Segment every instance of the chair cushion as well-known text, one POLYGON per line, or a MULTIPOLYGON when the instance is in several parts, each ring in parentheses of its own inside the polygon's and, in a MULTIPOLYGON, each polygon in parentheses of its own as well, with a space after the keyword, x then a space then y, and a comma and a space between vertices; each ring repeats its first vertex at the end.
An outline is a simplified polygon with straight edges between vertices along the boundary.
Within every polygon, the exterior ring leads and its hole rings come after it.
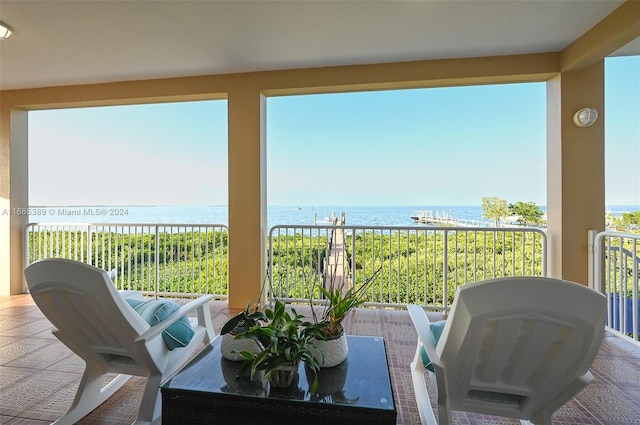
MULTIPOLYGON (((165 319, 172 313, 180 308, 179 304, 173 301, 167 300, 153 300, 145 301, 137 299, 125 299, 132 308, 152 327, 165 319)), ((188 345, 195 333, 191 326, 187 316, 183 316, 174 323, 169 326, 162 334, 163 339, 168 349, 172 350, 179 347, 184 347, 188 345)))
MULTIPOLYGON (((437 346, 437 344, 442 334, 444 327, 446 323, 446 320, 442 320, 436 322, 430 323, 430 329, 437 346)), ((426 351, 422 346, 420 353, 424 366, 428 371, 434 372, 434 369, 426 351)))

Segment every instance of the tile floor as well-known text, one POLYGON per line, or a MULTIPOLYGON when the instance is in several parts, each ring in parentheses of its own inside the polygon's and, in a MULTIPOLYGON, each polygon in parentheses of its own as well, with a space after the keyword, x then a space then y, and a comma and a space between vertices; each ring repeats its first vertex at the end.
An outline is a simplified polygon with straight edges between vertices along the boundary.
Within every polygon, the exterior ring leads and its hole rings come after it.
MULTIPOLYGON (((51 423, 65 412, 71 403, 83 369, 83 362, 51 335, 49 325, 27 294, 0 298, 0 425, 42 425, 51 423)), ((640 348, 608 334, 592 369, 596 380, 555 414, 553 425, 623 425, 640 424, 640 348)), ((350 316, 347 325, 348 333, 358 335, 378 335, 385 339, 398 416, 397 425, 419 424, 408 365, 414 353, 416 335, 406 311, 375 309, 360 309, 350 316)), ((133 378, 114 396, 79 423, 83 425, 128 425, 134 420, 144 384, 142 378, 133 378)), ((502 425, 519 423, 511 419, 455 412, 454 425, 502 425)), ((225 302, 212 302, 211 313, 215 330, 218 331, 229 315, 225 302)))

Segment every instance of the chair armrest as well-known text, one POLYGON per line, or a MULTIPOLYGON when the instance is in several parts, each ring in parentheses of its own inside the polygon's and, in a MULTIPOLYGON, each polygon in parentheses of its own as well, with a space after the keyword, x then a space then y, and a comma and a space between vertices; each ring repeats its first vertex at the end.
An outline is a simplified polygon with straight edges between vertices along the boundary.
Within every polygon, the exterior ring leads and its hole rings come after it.
POLYGON ((436 342, 430 328, 430 322, 423 308, 417 305, 407 305, 407 309, 409 313, 414 326, 417 332, 419 340, 427 353, 429 359, 435 370, 444 368, 436 350, 436 342))
POLYGON ((196 299, 195 299, 184 305, 157 324, 151 327, 137 338, 136 337, 135 342, 150 340, 162 334, 162 332, 182 317, 197 309, 203 309, 213 297, 212 295, 203 295, 196 299))

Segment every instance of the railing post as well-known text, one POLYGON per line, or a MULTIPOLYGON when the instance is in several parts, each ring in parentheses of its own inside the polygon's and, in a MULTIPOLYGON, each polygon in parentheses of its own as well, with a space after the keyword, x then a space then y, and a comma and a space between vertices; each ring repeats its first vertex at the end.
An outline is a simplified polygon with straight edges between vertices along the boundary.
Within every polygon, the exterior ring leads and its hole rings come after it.
MULTIPOLYGON (((29 253, 31 249, 31 241, 29 237, 29 231, 33 232, 31 224, 27 224, 29 225, 25 226, 24 235, 25 240, 23 252, 23 260, 22 264, 24 270, 30 263, 29 262, 29 253)), ((22 292, 29 293, 28 288, 23 274, 22 283, 22 292)))
POLYGON ((543 265, 544 277, 554 276, 555 270, 553 243, 553 235, 549 234, 545 234, 545 242, 543 245, 545 246, 544 250, 543 265))
POLYGON ((448 231, 444 229, 443 248, 443 302, 444 312, 446 315, 448 308, 448 231))
POLYGON ((596 230, 588 230, 588 241, 589 247, 588 254, 588 278, 589 288, 596 289, 596 269, 595 271, 596 264, 600 262, 596 260, 596 250, 595 241, 598 231, 596 230))
POLYGON ((159 280, 160 276, 159 263, 160 253, 159 236, 158 225, 154 226, 155 232, 154 239, 155 243, 154 256, 155 268, 154 266, 155 282, 155 299, 158 299, 159 295, 159 280))
POLYGON ((92 265, 92 226, 90 223, 87 227, 87 245, 86 243, 87 251, 86 260, 88 264, 92 265))
POLYGON ((632 297, 633 299, 632 306, 633 340, 639 340, 640 334, 640 300, 639 296, 640 274, 639 270, 640 264, 640 258, 634 253, 638 252, 637 246, 638 240, 633 240, 632 251, 634 254, 632 258, 633 265, 632 276, 633 281, 632 286, 632 297))
MULTIPOLYGON (((351 287, 355 288, 356 280, 356 261, 355 263, 356 255, 356 229, 352 227, 351 232, 351 239, 352 243, 351 248, 351 262, 350 267, 349 274, 351 281, 351 287)), ((344 211, 343 214, 343 224, 344 222, 344 211)))

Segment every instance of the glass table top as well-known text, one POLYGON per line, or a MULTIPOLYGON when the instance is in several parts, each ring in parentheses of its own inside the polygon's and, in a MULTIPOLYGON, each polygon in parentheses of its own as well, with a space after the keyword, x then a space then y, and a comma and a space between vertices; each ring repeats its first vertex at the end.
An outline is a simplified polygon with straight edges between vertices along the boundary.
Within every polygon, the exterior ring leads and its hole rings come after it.
POLYGON ((222 357, 220 350, 221 337, 219 336, 182 370, 161 387, 166 389, 226 394, 249 397, 275 398, 314 403, 327 403, 357 407, 387 410, 395 410, 384 343, 382 337, 348 336, 348 355, 346 360, 341 364, 332 368, 322 368, 318 374, 319 386, 315 395, 309 392, 309 382, 313 380, 313 373, 303 363, 299 367, 298 372, 291 386, 287 388, 272 388, 269 383, 258 378, 251 381, 247 373, 237 377, 241 363, 228 360, 222 357))

